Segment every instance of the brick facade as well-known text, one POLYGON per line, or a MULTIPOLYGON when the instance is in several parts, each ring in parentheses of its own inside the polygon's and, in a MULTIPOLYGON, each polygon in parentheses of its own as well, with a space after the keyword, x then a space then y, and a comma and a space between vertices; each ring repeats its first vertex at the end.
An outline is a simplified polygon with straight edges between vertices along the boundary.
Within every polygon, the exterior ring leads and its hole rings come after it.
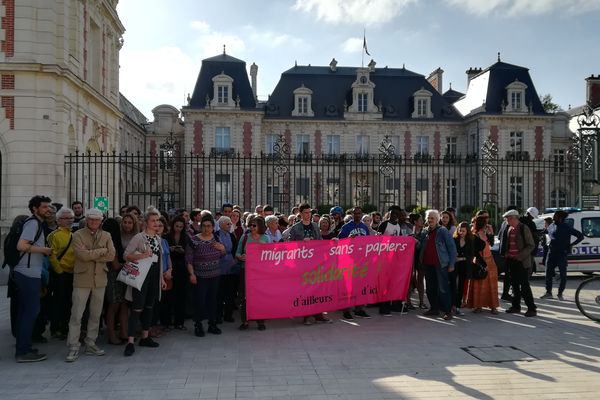
POLYGON ((203 123, 200 121, 195 121, 193 127, 193 154, 198 155, 204 153, 203 138, 203 123))
POLYGON ((4 40, 1 41, 0 46, 0 51, 4 53, 6 57, 14 57, 15 21, 15 0, 2 0, 1 4, 4 8, 5 12, 1 19, 0 25, 5 34, 4 40))

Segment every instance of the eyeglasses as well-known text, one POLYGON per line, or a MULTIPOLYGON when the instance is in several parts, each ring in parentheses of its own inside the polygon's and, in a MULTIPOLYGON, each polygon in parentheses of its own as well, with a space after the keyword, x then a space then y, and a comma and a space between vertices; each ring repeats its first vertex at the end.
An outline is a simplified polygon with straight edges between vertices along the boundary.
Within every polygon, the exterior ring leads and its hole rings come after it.
POLYGON ((212 228, 212 224, 202 224, 201 226, 204 228, 212 228))
POLYGON ((74 220, 74 217, 62 217, 58 219, 65 220, 74 220))

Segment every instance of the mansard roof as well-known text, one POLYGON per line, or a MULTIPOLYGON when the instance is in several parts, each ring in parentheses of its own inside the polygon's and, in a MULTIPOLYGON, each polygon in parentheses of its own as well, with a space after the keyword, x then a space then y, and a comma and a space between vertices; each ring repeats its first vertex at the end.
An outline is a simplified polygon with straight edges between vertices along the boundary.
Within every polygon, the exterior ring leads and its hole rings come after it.
POLYGON ((450 89, 443 93, 442 97, 451 104, 453 104, 465 95, 465 94, 455 90, 451 89, 450 89))
MULTIPOLYGON (((330 66, 309 66, 295 66, 282 73, 281 77, 266 105, 265 112, 267 118, 290 118, 294 105, 294 90, 303 85, 313 91, 312 100, 312 107, 315 119, 343 119, 344 111, 344 104, 349 107, 352 103, 352 85, 357 77, 357 67, 336 67, 334 71, 330 66)), ((423 75, 411 71, 405 68, 391 68, 386 67, 374 69, 370 74, 370 81, 375 84, 374 93, 374 105, 383 105, 383 118, 389 120, 410 119, 413 111, 413 94, 421 89, 425 89, 433 93, 431 100, 431 109, 436 120, 456 120, 461 118, 459 113, 433 87, 423 75)))
POLYGON ((529 69, 523 67, 499 61, 479 73, 471 79, 465 96, 454 104, 459 111, 464 115, 470 114, 474 111, 490 114, 501 114, 503 111, 503 103, 508 101, 506 87, 516 81, 523 83, 527 86, 525 93, 525 104, 528 108, 531 104, 531 112, 534 114, 546 114, 529 73, 529 69), (480 107, 485 104, 484 108, 480 107))
POLYGON ((121 93, 119 93, 119 110, 129 119, 135 124, 142 126, 142 124, 147 124, 148 120, 143 114, 140 110, 139 110, 121 93))
POLYGON ((214 96, 213 77, 222 73, 233 78, 232 93, 232 98, 235 100, 239 95, 240 101, 239 107, 243 109, 256 109, 256 101, 249 81, 245 62, 241 60, 224 53, 213 57, 202 60, 202 64, 190 102, 188 107, 197 108, 206 108, 206 95, 212 100, 214 96))

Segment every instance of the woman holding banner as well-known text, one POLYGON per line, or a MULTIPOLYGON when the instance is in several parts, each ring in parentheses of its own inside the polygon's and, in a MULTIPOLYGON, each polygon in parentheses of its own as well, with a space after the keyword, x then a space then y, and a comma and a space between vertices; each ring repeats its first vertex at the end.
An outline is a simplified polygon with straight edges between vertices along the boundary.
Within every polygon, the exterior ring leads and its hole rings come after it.
MULTIPOLYGON (((247 220, 248 231, 243 235, 238 244, 236 254, 236 258, 240 263, 241 268, 240 273, 240 280, 239 295, 241 303, 240 308, 240 314, 242 323, 239 327, 239 330, 247 330, 249 326, 246 313, 246 296, 245 273, 246 249, 248 243, 268 243, 271 241, 265 233, 266 227, 264 218, 251 214, 247 220)), ((257 320, 258 330, 265 330, 266 328, 263 320, 257 320)))

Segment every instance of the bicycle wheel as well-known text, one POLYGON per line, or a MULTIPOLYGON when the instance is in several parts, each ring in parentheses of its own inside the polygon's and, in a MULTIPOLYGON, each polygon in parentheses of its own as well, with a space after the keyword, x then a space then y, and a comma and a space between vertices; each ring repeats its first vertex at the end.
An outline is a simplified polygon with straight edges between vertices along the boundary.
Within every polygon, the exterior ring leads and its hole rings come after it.
POLYGON ((600 321, 600 276, 584 280, 578 287, 575 296, 576 305, 582 314, 588 318, 595 321, 600 321))

